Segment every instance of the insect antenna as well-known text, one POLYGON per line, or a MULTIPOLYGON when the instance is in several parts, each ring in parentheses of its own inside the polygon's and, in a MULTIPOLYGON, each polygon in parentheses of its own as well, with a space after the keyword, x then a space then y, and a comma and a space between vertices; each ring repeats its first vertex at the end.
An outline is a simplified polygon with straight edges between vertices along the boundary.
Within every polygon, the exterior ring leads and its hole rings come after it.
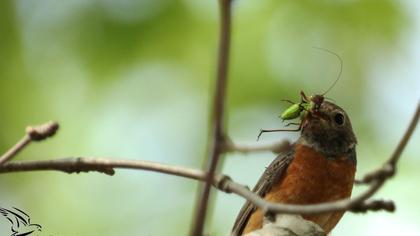
POLYGON ((321 50, 325 52, 329 53, 335 56, 339 59, 340 63, 340 70, 338 75, 336 79, 333 83, 322 95, 323 96, 329 92, 336 84, 340 78, 342 73, 343 67, 343 61, 341 57, 336 53, 327 49, 318 47, 312 47, 315 49, 321 50))

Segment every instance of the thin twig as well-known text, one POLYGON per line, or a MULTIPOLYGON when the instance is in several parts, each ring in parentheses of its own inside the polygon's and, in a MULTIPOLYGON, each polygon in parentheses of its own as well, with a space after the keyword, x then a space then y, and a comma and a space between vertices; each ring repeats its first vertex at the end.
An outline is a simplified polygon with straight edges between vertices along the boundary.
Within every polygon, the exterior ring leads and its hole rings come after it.
POLYGON ((78 157, 71 157, 67 158, 63 158, 50 160, 32 161, 16 161, 7 163, 0 167, 0 173, 31 171, 41 171, 50 170, 66 172, 70 174, 84 172, 95 171, 109 175, 114 175, 114 168, 146 170, 184 177, 204 181, 205 177, 205 173, 199 170, 178 166, 168 165, 149 161, 139 160, 130 160, 114 159, 100 158, 78 157))
MULTIPOLYGON (((204 171, 180 166, 175 166, 148 161, 99 158, 77 157, 70 157, 51 160, 29 161, 19 161, 9 162, 0 167, 0 173, 22 172, 35 171, 61 171, 69 174, 94 171, 110 175, 114 175, 115 169, 120 168, 125 169, 146 170, 202 181, 206 181, 206 175, 204 171)), ((391 210, 395 208, 392 202, 386 201, 373 201, 369 203, 362 202, 354 205, 348 200, 343 200, 338 202, 307 205, 294 205, 274 203, 270 203, 261 198, 246 187, 235 182, 230 177, 223 175, 217 175, 212 181, 213 186, 226 193, 232 193, 241 196, 256 205, 256 206, 274 213, 314 214, 326 212, 349 210, 356 212, 363 212, 369 210, 391 210)))
POLYGON ((214 96, 213 113, 211 132, 212 137, 209 143, 209 150, 208 163, 206 167, 207 173, 204 185, 197 200, 192 227, 190 235, 195 236, 201 236, 203 231, 208 205, 212 181, 221 155, 223 151, 223 147, 225 142, 224 123, 224 113, 227 82, 228 66, 230 47, 231 8, 231 0, 219 0, 220 12, 220 32, 218 58, 217 73, 215 92, 214 96))
POLYGON ((259 208, 264 212, 269 213, 304 214, 318 214, 322 213, 342 211, 361 212, 365 212, 369 210, 383 210, 392 211, 396 208, 391 201, 381 201, 377 200, 372 203, 363 202, 372 194, 364 194, 353 199, 348 199, 325 203, 305 205, 274 203, 266 201, 256 194, 251 191, 247 187, 227 179, 220 187, 222 191, 235 193, 241 196, 259 208))
POLYGON ((396 149, 394 151, 391 157, 388 162, 388 164, 392 165, 395 169, 396 164, 400 158, 401 154, 405 148, 406 144, 407 144, 416 128, 417 125, 420 117, 420 101, 419 101, 414 115, 410 123, 408 128, 396 149))
POLYGON ((16 144, 0 157, 0 166, 2 165, 13 158, 15 156, 28 145, 31 141, 29 135, 25 134, 25 136, 19 140, 16 144))
POLYGON ((387 161, 382 167, 367 174, 363 178, 360 182, 365 183, 369 183, 373 181, 378 179, 383 181, 395 175, 398 161, 401 155, 401 154, 409 140, 412 134, 416 128, 420 115, 420 103, 419 101, 417 108, 408 128, 401 140, 391 156, 387 161))
POLYGON ((14 157, 29 144, 33 141, 41 141, 45 139, 54 135, 59 127, 58 123, 54 122, 48 122, 46 123, 41 125, 35 126, 28 126, 26 129, 26 133, 22 139, 20 140, 11 148, 4 154, 0 157, 0 166, 10 160, 14 157))

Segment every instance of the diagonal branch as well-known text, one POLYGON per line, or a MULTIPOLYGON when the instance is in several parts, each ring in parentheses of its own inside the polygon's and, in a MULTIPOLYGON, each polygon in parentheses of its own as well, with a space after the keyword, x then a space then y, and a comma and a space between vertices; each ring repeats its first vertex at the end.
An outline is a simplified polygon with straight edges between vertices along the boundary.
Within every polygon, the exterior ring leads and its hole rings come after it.
POLYGON ((54 135, 59 127, 58 123, 50 121, 44 124, 36 126, 28 126, 26 129, 26 133, 24 137, 20 140, 11 148, 4 154, 0 157, 0 166, 10 160, 14 157, 29 144, 33 141, 41 141, 45 139, 54 135))
POLYGON ((280 213, 293 214, 318 214, 322 213, 342 211, 361 212, 365 212, 369 210, 377 211, 378 210, 394 211, 395 207, 394 203, 390 201, 377 200, 373 201, 366 201, 371 195, 369 190, 369 194, 363 194, 353 199, 348 199, 325 203, 305 205, 289 204, 275 203, 269 202, 263 199, 258 195, 250 191, 248 187, 239 184, 231 180, 227 180, 219 184, 221 190, 225 192, 231 192, 243 197, 267 214, 276 214, 280 213))
POLYGON ((211 133, 212 137, 209 143, 209 150, 208 163, 206 167, 207 172, 206 179, 204 186, 201 190, 196 206, 190 235, 195 236, 201 236, 203 231, 208 205, 212 180, 215 174, 219 159, 223 151, 225 141, 224 124, 224 113, 227 82, 228 66, 230 47, 231 10, 231 4, 232 0, 219 0, 220 12, 220 32, 218 58, 217 74, 213 108, 211 133))
POLYGON ((411 136, 415 129, 419 119, 420 115, 420 103, 419 101, 417 109, 411 121, 407 130, 396 148, 391 156, 384 165, 380 168, 371 172, 364 176, 364 178, 359 182, 364 183, 370 183, 375 180, 379 179, 380 180, 385 180, 395 175, 398 160, 400 159, 401 154, 403 151, 411 136))
POLYGON ((13 158, 14 157, 30 143, 31 141, 30 137, 26 134, 25 135, 25 136, 19 140, 16 144, 0 157, 0 166, 2 165, 13 158))

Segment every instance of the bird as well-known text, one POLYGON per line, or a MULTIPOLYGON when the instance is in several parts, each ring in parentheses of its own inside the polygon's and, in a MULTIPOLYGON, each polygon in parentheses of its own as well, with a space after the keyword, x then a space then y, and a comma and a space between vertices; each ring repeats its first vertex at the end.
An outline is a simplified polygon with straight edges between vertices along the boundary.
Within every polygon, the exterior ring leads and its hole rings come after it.
POLYGON ((38 235, 36 233, 41 232, 42 226, 38 224, 31 224, 29 215, 22 211, 17 208, 13 207, 14 210, 9 210, 5 208, 0 207, 0 213, 8 219, 12 225, 11 228, 12 233, 11 236, 24 236, 29 235, 33 233, 35 233, 34 235, 38 235))
MULTIPOLYGON (((320 107, 315 111, 307 111, 302 119, 302 123, 300 136, 287 152, 280 154, 265 170, 253 190, 258 195, 269 202, 300 205, 321 203, 334 201, 350 197, 354 182, 357 162, 356 149, 357 140, 352 128, 349 117, 341 107, 329 101, 323 101, 320 107)), ((240 211, 234 224, 231 235, 242 235, 261 228, 263 223, 264 213, 247 201, 240 211)), ((328 234, 333 229, 343 216, 344 212, 334 212, 312 215, 302 215, 303 218, 317 224, 328 234)))

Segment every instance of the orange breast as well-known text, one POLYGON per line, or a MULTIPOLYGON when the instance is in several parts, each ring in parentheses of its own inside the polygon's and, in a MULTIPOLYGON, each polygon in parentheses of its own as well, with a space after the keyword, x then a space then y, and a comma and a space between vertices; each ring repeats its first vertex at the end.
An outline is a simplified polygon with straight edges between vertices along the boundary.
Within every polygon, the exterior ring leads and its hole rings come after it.
MULTIPOLYGON (((273 185, 271 189, 264 197, 267 201, 296 204, 307 204, 327 202, 350 197, 353 185, 355 172, 356 168, 354 163, 345 156, 333 159, 329 159, 305 145, 296 145, 295 156, 287 169, 285 174, 278 182, 273 185)), ((337 213, 330 213, 315 215, 308 215, 302 216, 306 219, 314 222, 321 226, 328 234, 335 226, 343 215, 342 211, 337 213)), ((262 222, 263 216, 261 211, 258 210, 252 214, 244 231, 244 233, 250 232, 262 227, 262 222)))

